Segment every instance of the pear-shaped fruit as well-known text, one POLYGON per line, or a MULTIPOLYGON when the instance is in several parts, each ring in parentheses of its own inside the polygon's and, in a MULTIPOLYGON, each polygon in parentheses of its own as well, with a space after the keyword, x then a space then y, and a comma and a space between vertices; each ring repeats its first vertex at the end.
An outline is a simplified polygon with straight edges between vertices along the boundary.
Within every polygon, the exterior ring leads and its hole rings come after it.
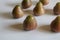
POLYGON ((38 2, 36 6, 33 10, 35 16, 37 16, 41 15, 45 13, 45 11, 43 7, 43 4, 40 2, 38 2))
POLYGON ((45 5, 49 4, 49 0, 40 0, 40 3, 41 1, 43 5, 45 5))
POLYGON ((56 19, 52 21, 51 26, 51 31, 56 32, 60 32, 60 16, 59 16, 57 17, 56 18, 56 19))
POLYGON ((58 2, 55 6, 53 10, 55 15, 60 15, 60 2, 58 2))
POLYGON ((13 10, 12 14, 14 18, 19 18, 23 16, 24 14, 22 10, 19 5, 18 6, 17 4, 13 10))
POLYGON ((23 0, 22 3, 22 8, 24 9, 28 8, 32 5, 32 1, 30 0, 23 0))
POLYGON ((23 24, 24 30, 29 31, 35 29, 36 29, 37 25, 36 19, 31 15, 29 15, 29 17, 28 15, 26 19, 25 19, 23 24))

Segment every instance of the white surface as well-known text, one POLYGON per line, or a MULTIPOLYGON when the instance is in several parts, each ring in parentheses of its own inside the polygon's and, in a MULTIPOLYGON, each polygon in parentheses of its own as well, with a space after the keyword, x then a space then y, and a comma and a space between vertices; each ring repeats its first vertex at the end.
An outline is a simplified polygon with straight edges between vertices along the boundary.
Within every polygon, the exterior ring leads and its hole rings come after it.
MULTIPOLYGON (((36 29, 37 30, 27 31, 20 30, 15 28, 16 29, 12 28, 12 24, 13 25, 17 24, 16 25, 19 24, 23 23, 23 22, 26 17, 26 15, 23 17, 19 19, 13 19, 11 15, 10 17, 12 10, 16 4, 20 4, 21 0, 0 0, 0 40, 60 40, 60 33, 52 33, 49 28, 50 27, 45 25, 50 25, 51 21, 57 16, 51 14, 47 14, 40 16, 36 17, 37 22, 39 27, 36 29), (46 26, 41 28, 43 29, 40 28, 41 26, 46 26)), ((45 9, 51 10, 48 12, 51 13, 52 13, 52 10, 54 6, 56 3, 57 2, 60 0, 50 0, 50 2, 46 7, 45 5, 45 9)), ((37 0, 38 1, 34 0, 33 1, 33 6, 30 8, 28 10, 32 10, 37 2, 39 1, 37 0)), ((30 12, 29 11, 29 13, 30 13, 30 12)), ((19 26, 20 25, 18 25, 18 26, 19 26)), ((26 10, 26 11, 27 11, 27 10, 26 10)))

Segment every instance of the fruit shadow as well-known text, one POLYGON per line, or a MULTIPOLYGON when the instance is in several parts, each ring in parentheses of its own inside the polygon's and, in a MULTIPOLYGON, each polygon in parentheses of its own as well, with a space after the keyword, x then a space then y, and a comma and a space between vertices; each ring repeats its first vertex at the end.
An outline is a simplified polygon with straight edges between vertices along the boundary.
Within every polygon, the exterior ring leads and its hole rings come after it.
POLYGON ((11 25, 8 27, 7 28, 8 30, 13 31, 23 31, 23 24, 21 23, 19 24, 15 24, 11 25))
POLYGON ((33 11, 31 10, 24 10, 24 14, 31 15, 33 15, 33 11))
POLYGON ((36 1, 32 1, 32 4, 35 5, 39 2, 36 1))
POLYGON ((54 15, 53 12, 53 10, 51 9, 47 9, 45 10, 47 15, 54 15))
POLYGON ((44 25, 42 26, 41 26, 37 29, 41 32, 43 32, 52 33, 50 29, 50 26, 48 25, 44 25))
POLYGON ((1 13, 0 16, 1 17, 5 19, 13 19, 11 13, 9 12, 3 12, 5 13, 1 13))

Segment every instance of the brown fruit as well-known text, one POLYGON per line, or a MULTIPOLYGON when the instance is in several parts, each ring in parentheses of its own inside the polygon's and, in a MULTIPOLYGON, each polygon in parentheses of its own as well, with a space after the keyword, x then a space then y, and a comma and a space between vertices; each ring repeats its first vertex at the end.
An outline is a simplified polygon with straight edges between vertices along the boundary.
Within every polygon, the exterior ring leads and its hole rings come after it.
POLYGON ((51 31, 56 32, 60 32, 60 16, 59 16, 57 17, 56 18, 56 19, 52 21, 51 26, 51 31))
POLYGON ((55 15, 60 15, 60 2, 58 2, 54 8, 53 10, 55 15))
POLYGON ((43 4, 40 2, 38 2, 36 6, 33 10, 35 16, 43 15, 45 12, 44 7, 43 9, 43 4))
POLYGON ((19 18, 23 16, 24 14, 22 10, 19 5, 18 6, 17 4, 13 10, 12 14, 14 18, 19 18))
POLYGON ((49 0, 40 0, 40 3, 41 1, 43 5, 45 5, 49 4, 49 0))
POLYGON ((29 17, 28 15, 26 19, 25 19, 23 24, 24 30, 28 31, 31 30, 36 29, 37 25, 36 19, 31 15, 29 15, 29 17))
POLYGON ((22 8, 24 9, 28 8, 32 5, 32 1, 30 0, 23 0, 22 3, 22 8))

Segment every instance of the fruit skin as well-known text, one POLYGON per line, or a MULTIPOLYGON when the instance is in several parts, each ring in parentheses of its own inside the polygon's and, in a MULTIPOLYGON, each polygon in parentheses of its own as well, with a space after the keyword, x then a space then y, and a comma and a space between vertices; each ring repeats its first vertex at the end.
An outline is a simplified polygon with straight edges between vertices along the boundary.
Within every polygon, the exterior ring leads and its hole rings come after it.
POLYGON ((19 5, 16 5, 12 12, 13 17, 16 18, 21 18, 24 14, 22 10, 19 5))
POLYGON ((57 17, 56 18, 56 19, 52 21, 51 26, 50 24, 51 28, 51 31, 56 32, 60 32, 60 16, 59 16, 57 17))
POLYGON ((49 0, 40 0, 40 3, 41 1, 43 5, 45 5, 49 4, 49 0))
POLYGON ((56 15, 60 15, 60 2, 58 2, 53 9, 54 14, 56 15))
POLYGON ((22 3, 22 7, 23 9, 27 9, 27 8, 31 7, 32 3, 32 1, 30 0, 23 0, 22 3))
POLYGON ((37 25, 36 19, 31 15, 30 15, 25 18, 27 19, 25 19, 23 24, 24 30, 28 31, 36 29, 37 25))
POLYGON ((45 12, 44 7, 43 9, 43 4, 40 2, 39 1, 36 5, 36 6, 33 10, 35 16, 39 16, 44 14, 45 12))

